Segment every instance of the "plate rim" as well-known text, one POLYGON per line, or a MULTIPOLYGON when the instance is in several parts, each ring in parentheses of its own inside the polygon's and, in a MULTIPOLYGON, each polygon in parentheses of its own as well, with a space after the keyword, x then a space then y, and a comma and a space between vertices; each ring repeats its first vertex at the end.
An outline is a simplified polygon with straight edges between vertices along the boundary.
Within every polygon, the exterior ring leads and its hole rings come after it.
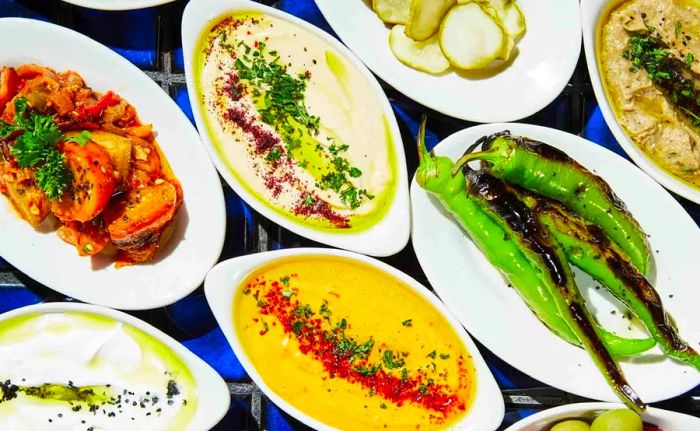
POLYGON ((177 1, 178 0, 62 0, 65 2, 72 4, 76 6, 98 10, 109 11, 120 11, 144 9, 158 6, 177 1))

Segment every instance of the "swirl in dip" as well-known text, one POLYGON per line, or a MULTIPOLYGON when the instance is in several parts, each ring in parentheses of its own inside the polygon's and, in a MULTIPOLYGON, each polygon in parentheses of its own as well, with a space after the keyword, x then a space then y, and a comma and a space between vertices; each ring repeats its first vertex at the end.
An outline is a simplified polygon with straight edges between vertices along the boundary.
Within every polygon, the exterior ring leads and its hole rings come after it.
POLYGON ((394 277, 367 264, 347 258, 324 256, 301 256, 280 259, 255 270, 246 277, 235 293, 233 307, 235 330, 245 353, 269 388, 292 405, 322 423, 344 430, 431 430, 448 428, 461 419, 469 407, 476 387, 475 368, 464 344, 449 322, 423 297, 394 277))
POLYGON ((216 19, 202 35, 196 49, 194 63, 196 90, 208 133, 218 153, 239 183, 260 202, 280 214, 319 229, 359 230, 373 225, 384 215, 392 200, 396 186, 396 158, 382 101, 361 71, 323 39, 286 20, 257 12, 238 12, 216 19))
POLYGON ((20 316, 0 322, 0 429, 5 430, 163 430, 172 431, 185 429, 193 416, 198 402, 193 378, 185 363, 165 344, 134 327, 99 315, 75 312, 53 312, 20 316))

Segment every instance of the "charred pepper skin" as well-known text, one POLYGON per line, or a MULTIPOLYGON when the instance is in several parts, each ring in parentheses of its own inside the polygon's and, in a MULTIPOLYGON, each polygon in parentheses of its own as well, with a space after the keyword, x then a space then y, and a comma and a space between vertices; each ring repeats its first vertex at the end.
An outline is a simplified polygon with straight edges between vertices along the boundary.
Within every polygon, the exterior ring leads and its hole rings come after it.
POLYGON ((477 171, 466 170, 467 192, 487 214, 493 218, 521 248, 533 267, 543 273, 543 279, 548 281, 545 285, 553 299, 560 314, 580 340, 583 346, 611 387, 628 407, 637 412, 645 411, 646 406, 627 381, 615 358, 605 344, 594 318, 589 312, 575 282, 574 277, 563 250, 550 233, 539 221, 536 215, 509 187, 505 182, 495 177, 488 170, 482 169, 477 171))
MULTIPOLYGON (((464 175, 452 176, 453 163, 449 158, 432 156, 424 146, 424 123, 418 141, 418 148, 420 164, 416 174, 416 181, 424 189, 439 200, 441 204, 470 236, 472 240, 496 268, 500 270, 540 321, 559 337, 569 343, 580 347, 581 343, 569 326, 561 317, 555 303, 548 292, 538 274, 532 267, 520 249, 499 225, 481 210, 474 200, 466 194, 466 181, 464 175)), ((633 356, 641 353, 656 345, 652 339, 627 339, 605 331, 601 327, 606 345, 618 356, 633 356)))
POLYGON ((457 169, 472 160, 484 160, 496 177, 562 203, 590 222, 601 227, 608 237, 614 241, 642 274, 648 274, 651 255, 645 232, 604 180, 586 169, 563 152, 547 144, 523 137, 511 136, 508 131, 481 138, 475 145, 482 142, 482 152, 468 152, 455 164, 457 169))
POLYGON ((546 200, 539 200, 534 210, 542 222, 552 233, 565 250, 569 262, 582 270, 598 281, 630 310, 644 324, 648 331, 668 356, 688 364, 700 371, 700 354, 696 351, 681 338, 670 317, 664 309, 660 296, 646 278, 622 256, 616 244, 611 244, 603 232, 596 226, 589 224, 557 203, 546 200))

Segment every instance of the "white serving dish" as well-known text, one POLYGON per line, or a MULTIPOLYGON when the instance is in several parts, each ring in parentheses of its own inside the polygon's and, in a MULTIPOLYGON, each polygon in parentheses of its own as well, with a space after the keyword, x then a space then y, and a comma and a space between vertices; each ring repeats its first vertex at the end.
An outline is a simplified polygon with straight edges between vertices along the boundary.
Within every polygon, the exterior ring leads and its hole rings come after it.
MULTIPOLYGON (((413 218, 412 241, 418 260, 433 288, 470 333, 496 355, 519 370, 548 385, 588 398, 607 401, 619 401, 585 351, 563 341, 547 329, 528 308, 514 289, 508 287, 504 277, 489 262, 448 213, 413 180, 411 188, 413 218)), ((695 308, 700 298, 697 287, 698 271, 697 258, 700 254, 700 228, 670 194, 628 161, 606 149, 564 132, 539 126, 513 123, 475 126, 455 133, 436 146, 435 153, 457 160, 468 146, 482 136, 507 129, 516 135, 524 135, 557 147, 608 182, 616 194, 622 199, 648 235, 654 261, 650 279, 659 293, 668 312, 673 316, 681 334, 689 345, 697 347, 700 341, 700 315, 695 308)), ((691 367, 667 358, 656 347, 638 358, 621 361, 621 366, 630 384, 644 401, 650 403, 675 397, 692 389, 700 383, 700 374, 691 367)), ((590 278, 575 270, 577 283, 592 312, 602 325, 620 335, 635 338, 645 336, 641 330, 628 330, 629 321, 623 318, 622 307, 590 278)))
POLYGON ((100 92, 111 90, 123 97, 135 107, 142 122, 152 123, 159 145, 183 188, 184 201, 178 212, 173 236, 153 262, 116 269, 108 258, 99 255, 93 258, 80 257, 74 247, 62 241, 55 233, 49 220, 37 229, 20 219, 4 196, 0 198, 0 256, 38 282, 62 293, 82 301, 116 308, 133 310, 160 307, 174 302, 189 294, 201 284, 207 272, 217 261, 223 246, 226 222, 223 195, 219 178, 200 142, 197 132, 172 99, 152 80, 128 61, 104 46, 78 33, 63 27, 38 21, 18 18, 2 18, 0 22, 0 38, 7 43, 0 53, 0 65, 16 66, 31 62, 47 66, 58 71, 75 70, 83 77, 87 85, 100 92))
POLYGON ((371 9, 371 0, 361 1, 315 0, 323 15, 340 38, 377 76, 408 97, 432 109, 450 116, 475 122, 490 122, 513 121, 529 116, 543 109, 561 93, 574 71, 579 58, 581 39, 579 5, 577 0, 519 0, 518 3, 526 19, 527 31, 517 44, 518 52, 510 65, 495 73, 484 71, 460 72, 448 72, 438 75, 433 75, 410 68, 402 63, 392 54, 388 43, 389 29, 371 9))
POLYGON ((258 212, 275 223, 299 235, 324 244, 376 256, 388 256, 399 252, 407 244, 410 232, 410 219, 406 165, 400 132, 391 107, 376 79, 351 52, 334 38, 318 28, 302 20, 284 12, 249 0, 193 0, 187 6, 183 15, 182 35, 187 83, 194 116, 206 147, 219 172, 236 193, 258 212), (288 218, 273 210, 252 193, 235 177, 219 154, 207 132, 200 103, 194 90, 195 86, 193 66, 193 58, 197 42, 202 32, 211 21, 226 13, 237 10, 257 11, 286 20, 308 31, 327 42, 334 48, 338 54, 348 59, 367 78, 367 83, 378 95, 388 122, 396 156, 396 188, 391 206, 384 216, 372 226, 364 230, 356 232, 332 231, 322 231, 288 218))
MULTIPOLYGON (((626 408, 623 404, 605 403, 594 403, 590 402, 565 405, 545 410, 528 417, 510 426, 504 431, 543 431, 563 420, 581 418, 592 419, 609 410, 626 408)), ((643 421, 661 428, 665 431, 691 431, 700 429, 700 419, 695 417, 675 412, 649 407, 642 417, 643 421)))
POLYGON ((466 415, 451 429, 458 430, 483 431, 494 430, 500 425, 504 415, 504 402, 496 382, 474 343, 454 317, 450 314, 442 303, 427 289, 408 275, 378 260, 358 254, 342 250, 321 248, 297 248, 260 253, 239 257, 222 262, 212 269, 205 282, 205 294, 215 316, 235 354, 255 384, 279 407, 303 423, 318 430, 329 431, 334 429, 299 410, 286 400, 269 388, 245 352, 235 331, 232 311, 233 307, 234 294, 239 285, 250 272, 267 263, 290 256, 311 255, 322 255, 346 257, 368 264, 400 280, 420 295, 441 312, 462 340, 474 363, 477 378, 475 398, 466 415))
POLYGON ((612 105, 605 92, 601 74, 598 67, 596 48, 597 29, 599 21, 602 17, 603 12, 608 11, 608 6, 614 2, 619 4, 620 0, 581 0, 581 15, 585 56, 593 89, 604 119, 612 133, 627 154, 634 162, 638 166, 656 181, 671 191, 680 195, 700 205, 700 189, 690 186, 660 167, 642 151, 638 147, 626 133, 615 116, 612 105))
POLYGON ((109 10, 114 11, 139 9, 161 5, 175 1, 176 0, 62 0, 64 1, 78 6, 102 10, 109 10))
POLYGON ((147 323, 126 313, 104 307, 87 304, 73 303, 43 303, 24 307, 0 314, 0 323, 12 318, 34 314, 42 314, 68 312, 76 312, 100 315, 133 326, 160 341, 170 348, 178 357, 182 359, 189 369, 195 382, 198 399, 197 409, 186 431, 198 431, 211 429, 225 416, 230 404, 230 393, 224 380, 217 374, 215 370, 181 344, 163 332, 147 323))

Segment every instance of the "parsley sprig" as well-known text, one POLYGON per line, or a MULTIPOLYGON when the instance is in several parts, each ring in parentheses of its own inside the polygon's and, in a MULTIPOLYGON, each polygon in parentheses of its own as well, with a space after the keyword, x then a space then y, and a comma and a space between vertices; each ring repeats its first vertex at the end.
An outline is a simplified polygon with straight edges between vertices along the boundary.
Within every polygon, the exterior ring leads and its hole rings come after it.
POLYGON ((32 111, 28 112, 28 106, 26 98, 18 98, 14 101, 16 113, 12 123, 8 123, 0 120, 0 139, 6 139, 19 132, 11 149, 11 153, 21 168, 37 168, 34 174, 38 185, 46 194, 49 199, 54 200, 60 198, 73 179, 63 154, 57 149, 56 145, 61 138, 62 134, 52 115, 45 115, 32 111))

